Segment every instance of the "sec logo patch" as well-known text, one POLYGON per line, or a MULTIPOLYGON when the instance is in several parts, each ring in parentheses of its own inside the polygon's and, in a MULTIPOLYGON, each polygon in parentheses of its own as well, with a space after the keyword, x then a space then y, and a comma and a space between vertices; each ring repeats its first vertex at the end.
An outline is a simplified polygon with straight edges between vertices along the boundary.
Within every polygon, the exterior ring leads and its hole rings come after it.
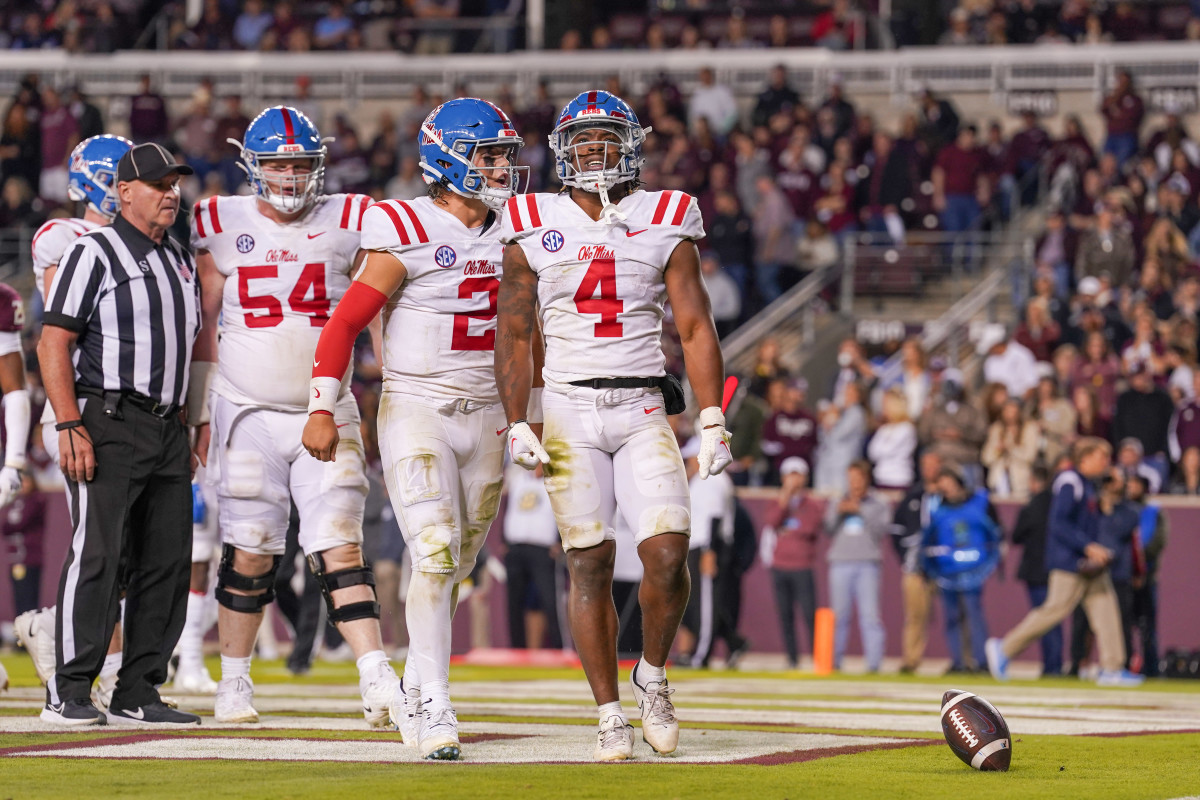
POLYGON ((549 252, 556 252, 563 247, 565 240, 561 233, 556 230, 548 230, 543 236, 541 241, 545 250, 549 252))
POLYGON ((434 258, 437 265, 442 268, 449 268, 456 262, 456 254, 453 248, 443 245, 436 250, 434 258))
POLYGON ((255 241, 251 235, 243 234, 236 239, 236 247, 239 252, 244 254, 252 251, 255 245, 255 241))

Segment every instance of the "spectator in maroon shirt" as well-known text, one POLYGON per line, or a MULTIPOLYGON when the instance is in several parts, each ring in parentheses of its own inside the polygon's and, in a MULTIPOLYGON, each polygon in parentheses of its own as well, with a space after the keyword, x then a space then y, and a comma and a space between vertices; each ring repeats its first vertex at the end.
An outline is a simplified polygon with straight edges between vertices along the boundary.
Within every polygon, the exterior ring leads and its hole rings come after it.
POLYGON ((1146 22, 1134 7, 1133 3, 1126 0, 1115 5, 1104 26, 1105 30, 1110 33, 1116 42, 1133 42, 1145 38, 1146 30, 1146 22))
MULTIPOLYGON (((1178 464, 1184 451, 1194 448, 1200 448, 1200 393, 1196 396, 1183 402, 1176 410, 1171 420, 1169 432, 1169 444, 1171 459, 1178 464)), ((1194 387, 1200 389, 1200 371, 1193 372, 1193 381, 1194 387)))
POLYGON ((813 569, 817 539, 822 527, 824 505, 808 491, 809 466, 802 458, 792 457, 785 460, 780 467, 782 486, 777 498, 777 506, 769 511, 767 527, 763 530, 760 551, 763 563, 771 569, 777 609, 789 667, 794 670, 798 664, 799 653, 795 623, 795 609, 798 604, 807 627, 809 648, 811 652, 816 606, 816 595, 813 569))
POLYGON ((1121 166, 1138 151, 1138 136, 1145 112, 1143 100, 1135 93, 1131 74, 1126 69, 1117 69, 1116 74, 1116 84, 1112 92, 1104 98, 1099 111, 1106 122, 1107 134, 1103 150, 1116 156, 1121 166))
POLYGON ((764 482, 769 485, 779 485, 779 470, 783 462, 790 457, 800 457, 812 467, 817 444, 817 420, 804 406, 808 385, 804 378, 791 379, 778 379, 783 382, 782 391, 768 393, 770 397, 778 398, 778 404, 764 422, 761 446, 763 454, 768 457, 770 466, 764 482))
POLYGON ((43 107, 40 120, 42 170, 40 175, 39 196, 58 203, 65 203, 67 199, 67 157, 78 141, 76 120, 55 89, 47 87, 42 93, 43 107))
POLYGON ((141 76, 139 93, 131 98, 129 128, 131 137, 136 144, 151 143, 163 144, 166 140, 169 130, 169 122, 165 101, 162 96, 152 91, 150 74, 141 76))
POLYGON ((875 134, 873 148, 863 159, 870 172, 856 187, 861 220, 866 231, 889 234, 895 242, 902 241, 904 236, 904 224, 899 213, 903 202, 913 196, 918 177, 915 164, 906 151, 896 149, 890 136, 881 131, 875 134))
POLYGON ((941 214, 942 228, 949 232, 959 232, 968 230, 975 226, 981 214, 979 196, 989 194, 986 180, 987 154, 977 146, 975 125, 968 125, 961 129, 955 141, 939 152, 932 174, 934 189, 934 206, 941 214))
POLYGON ((1038 168, 1051 147, 1051 140, 1049 134, 1039 122, 1036 114, 1031 110, 1027 110, 1022 113, 1023 126, 1011 139, 1008 155, 1009 161, 1008 168, 1019 186, 1023 186, 1021 198, 1022 205, 1029 205, 1036 200, 1037 190, 1037 181, 1030 179, 1029 183, 1023 183, 1028 175, 1038 168))
POLYGON ((1024 319, 1018 327, 1015 336, 1016 341, 1030 350, 1039 362, 1050 362, 1052 354, 1061 341, 1062 333, 1060 326, 1051 318, 1047 302, 1044 298, 1035 298, 1027 304, 1024 319))
POLYGON ((36 491, 36 485, 31 475, 26 473, 22 475, 21 493, 6 507, 0 512, 0 534, 3 538, 7 563, 10 567, 15 611, 16 615, 39 608, 40 583, 43 564, 43 544, 45 529, 45 501, 42 495, 36 491))

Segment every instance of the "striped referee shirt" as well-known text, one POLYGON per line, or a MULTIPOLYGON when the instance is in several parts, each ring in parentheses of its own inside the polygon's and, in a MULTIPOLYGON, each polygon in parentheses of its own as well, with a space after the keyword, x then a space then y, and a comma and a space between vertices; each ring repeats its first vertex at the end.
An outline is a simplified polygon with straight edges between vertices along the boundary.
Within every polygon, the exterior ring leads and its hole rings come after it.
POLYGON ((188 372, 194 340, 200 327, 199 288, 194 262, 187 249, 166 235, 158 245, 118 214, 113 223, 77 238, 64 254, 51 286, 49 305, 44 316, 45 323, 78 333, 74 361, 77 384, 103 390, 136 392, 163 404, 183 404, 186 397, 188 372))

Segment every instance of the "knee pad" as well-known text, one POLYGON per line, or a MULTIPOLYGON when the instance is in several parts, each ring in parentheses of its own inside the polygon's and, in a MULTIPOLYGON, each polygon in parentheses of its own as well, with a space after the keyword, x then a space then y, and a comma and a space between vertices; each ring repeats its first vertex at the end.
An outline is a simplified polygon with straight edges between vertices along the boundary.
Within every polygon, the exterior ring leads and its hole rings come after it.
POLYGON ((223 546, 221 559, 218 569, 218 578, 214 593, 215 598, 220 605, 236 612, 254 614, 259 612, 275 599, 275 577, 281 561, 281 556, 273 556, 272 565, 268 572, 258 576, 247 576, 235 571, 233 565, 235 549, 232 545, 227 544, 223 546), (229 588, 237 589, 241 591, 256 591, 262 593, 254 595, 240 595, 229 592, 229 588))
POLYGON ((411 551, 410 555, 413 571, 431 574, 454 574, 458 567, 458 548, 454 547, 455 529, 453 525, 445 524, 433 524, 422 527, 407 543, 411 551))
POLYGON ((227 452, 222 466, 225 472, 225 487, 231 497, 242 499, 258 499, 263 495, 265 480, 265 471, 262 454, 256 451, 239 450, 227 452))
POLYGON ((646 507, 639 516, 637 533, 636 538, 639 543, 651 537, 667 533, 680 533, 690 536, 691 524, 690 509, 684 505, 676 504, 664 504, 646 507))
POLYGON ((337 623, 369 618, 380 619, 380 606, 377 600, 352 602, 339 607, 335 607, 331 592, 357 585, 369 585, 375 595, 375 579, 369 564, 330 572, 326 571, 323 557, 319 552, 306 556, 310 569, 317 581, 327 604, 329 622, 337 623))

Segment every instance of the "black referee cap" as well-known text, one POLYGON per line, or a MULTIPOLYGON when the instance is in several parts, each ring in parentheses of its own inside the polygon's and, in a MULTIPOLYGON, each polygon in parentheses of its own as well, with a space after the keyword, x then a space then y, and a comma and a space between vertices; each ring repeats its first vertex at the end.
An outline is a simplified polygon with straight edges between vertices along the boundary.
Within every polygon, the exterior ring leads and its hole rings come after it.
POLYGON ((174 172, 183 175, 193 174, 194 170, 186 164, 179 164, 167 150, 158 144, 148 143, 135 146, 120 159, 117 166, 117 182, 146 181, 156 181, 174 172))

